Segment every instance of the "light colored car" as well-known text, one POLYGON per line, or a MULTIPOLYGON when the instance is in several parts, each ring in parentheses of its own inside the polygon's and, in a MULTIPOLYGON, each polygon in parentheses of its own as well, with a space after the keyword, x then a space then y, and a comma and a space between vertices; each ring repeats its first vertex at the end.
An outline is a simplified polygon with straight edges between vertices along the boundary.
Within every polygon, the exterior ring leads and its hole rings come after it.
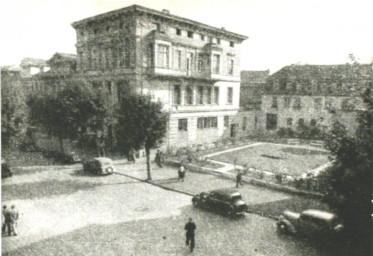
POLYGON ((341 233, 343 226, 338 219, 336 215, 325 211, 309 209, 304 211, 301 213, 297 213, 289 211, 285 211, 280 217, 276 224, 279 231, 283 233, 297 234, 301 234, 308 237, 319 238, 334 237, 341 233))
POLYGON ((109 158, 103 157, 99 157, 88 161, 83 162, 83 172, 85 173, 89 173, 97 175, 107 175, 111 174, 116 171, 116 170, 111 159, 109 158))

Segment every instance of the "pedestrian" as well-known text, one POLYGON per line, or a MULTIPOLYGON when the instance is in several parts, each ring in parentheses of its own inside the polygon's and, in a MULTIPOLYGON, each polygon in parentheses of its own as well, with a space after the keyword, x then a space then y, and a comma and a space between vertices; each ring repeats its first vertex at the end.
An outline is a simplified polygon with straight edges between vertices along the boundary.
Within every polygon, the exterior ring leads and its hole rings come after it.
POLYGON ((189 218, 189 220, 186 224, 184 229, 186 230, 186 246, 190 246, 190 250, 192 253, 195 246, 195 232, 196 226, 192 219, 193 218, 189 218))
POLYGON ((162 168, 163 167, 161 161, 161 154, 160 150, 157 150, 156 154, 155 161, 158 166, 158 167, 162 168))
POLYGON ((165 159, 165 155, 161 149, 160 154, 160 161, 163 166, 165 159))
POLYGON ((11 225, 12 231, 14 236, 17 236, 18 234, 18 224, 19 214, 18 210, 17 210, 15 205, 12 205, 11 208, 11 225))
POLYGON ((5 214, 7 210, 7 206, 5 205, 3 205, 2 212, 2 234, 5 234, 6 230, 5 214))
POLYGON ((242 175, 240 170, 239 170, 236 176, 236 188, 240 187, 238 186, 241 185, 242 186, 243 185, 242 180, 242 175))
POLYGON ((135 163, 135 153, 133 149, 130 149, 128 153, 128 162, 133 163, 135 163))
POLYGON ((17 220, 18 222, 18 213, 15 209, 15 207, 16 206, 12 205, 10 210, 6 210, 5 213, 5 222, 8 234, 10 237, 12 234, 12 232, 15 236, 17 235, 16 224, 17 220))
POLYGON ((178 172, 178 179, 180 182, 180 179, 183 183, 185 176, 185 169, 183 165, 184 164, 181 164, 179 169, 178 172))

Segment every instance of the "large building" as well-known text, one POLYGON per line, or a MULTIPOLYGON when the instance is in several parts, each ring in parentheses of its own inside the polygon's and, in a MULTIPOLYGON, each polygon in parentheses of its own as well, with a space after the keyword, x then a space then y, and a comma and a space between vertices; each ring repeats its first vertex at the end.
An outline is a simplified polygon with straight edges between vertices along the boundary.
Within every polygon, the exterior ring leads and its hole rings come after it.
POLYGON ((247 37, 242 35, 170 14, 168 10, 158 11, 134 5, 128 7, 99 15, 75 22, 71 25, 76 29, 77 39, 77 75, 93 86, 105 91, 112 97, 113 101, 120 101, 123 94, 130 92, 149 94, 155 100, 161 100, 166 110, 170 113, 169 126, 166 142, 168 146, 180 147, 213 142, 224 136, 236 136, 237 123, 232 122, 239 109, 240 81, 240 45, 247 37))
POLYGON ((362 91, 368 86, 372 87, 372 65, 354 64, 346 64, 344 65, 293 65, 285 67, 270 76, 267 81, 267 91, 262 97, 262 101, 261 108, 264 118, 261 129, 265 130, 269 132, 278 130, 280 128, 290 128, 294 130, 299 126, 307 125, 310 126, 317 126, 321 128, 329 128, 334 121, 338 121, 345 125, 348 130, 353 131, 356 127, 357 111, 363 108, 361 96, 362 91))

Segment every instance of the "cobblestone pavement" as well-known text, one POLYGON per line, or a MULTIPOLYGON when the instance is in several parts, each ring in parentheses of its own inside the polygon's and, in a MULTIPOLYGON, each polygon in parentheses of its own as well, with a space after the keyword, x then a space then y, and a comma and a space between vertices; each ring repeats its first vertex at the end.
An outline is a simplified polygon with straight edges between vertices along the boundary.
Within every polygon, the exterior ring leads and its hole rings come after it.
MULTIPOLYGON (((195 255, 266 255, 271 256, 290 255, 328 255, 318 248, 297 239, 277 235, 273 220, 249 213, 243 218, 232 220, 213 213, 196 209, 191 206, 191 197, 183 194, 170 191, 117 174, 101 177, 83 175, 79 169, 74 167, 48 171, 36 172, 6 179, 2 186, 2 193, 7 195, 9 186, 22 186, 27 182, 29 186, 38 186, 39 182, 49 180, 57 180, 68 185, 70 181, 93 184, 91 188, 68 192, 64 190, 59 193, 42 193, 41 197, 18 200, 17 195, 9 195, 9 200, 1 202, 8 205, 16 203, 21 214, 19 224, 19 235, 15 237, 2 237, 2 255, 9 255, 188 255, 188 250, 184 246, 184 233, 183 226, 189 217, 193 217, 197 225, 195 255)), ((165 167, 161 169, 154 168, 152 173, 154 181, 193 193, 223 187, 233 187, 235 182, 213 176, 188 172, 184 182, 177 182, 175 169, 165 167)), ((289 197, 288 195, 246 185, 240 189, 248 204, 282 200, 289 197)), ((117 162, 118 172, 146 179, 145 163, 128 164, 117 162)))

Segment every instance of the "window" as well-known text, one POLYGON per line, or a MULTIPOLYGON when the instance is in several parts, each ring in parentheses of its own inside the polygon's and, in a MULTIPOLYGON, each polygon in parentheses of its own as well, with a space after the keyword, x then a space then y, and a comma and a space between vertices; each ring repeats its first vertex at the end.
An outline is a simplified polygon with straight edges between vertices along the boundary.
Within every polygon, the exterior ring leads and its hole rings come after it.
POLYGON ((316 126, 316 119, 311 119, 310 124, 312 126, 316 126))
POLYGON ((233 41, 230 41, 230 47, 234 47, 234 45, 235 45, 233 41))
POLYGON ((180 85, 174 85, 174 105, 180 105, 181 103, 181 96, 180 85))
POLYGON ((286 90, 287 84, 287 83, 286 79, 280 79, 279 84, 279 89, 282 91, 286 90))
POLYGON ((186 119, 178 119, 178 130, 181 131, 185 131, 189 130, 187 128, 188 124, 188 120, 186 119))
POLYGON ((111 81, 106 81, 106 85, 108 93, 111 95, 112 93, 112 85, 111 81))
POLYGON ((277 103, 277 97, 272 97, 272 108, 277 108, 278 104, 277 103))
POLYGON ((118 62, 117 59, 117 49, 114 47, 113 47, 111 52, 112 56, 111 59, 112 63, 112 67, 115 68, 116 68, 118 63, 116 62, 118 62))
POLYGON ((191 86, 187 86, 186 91, 185 101, 186 105, 192 105, 193 103, 193 87, 191 86))
POLYGON ((328 110, 332 109, 333 105, 332 107, 332 98, 326 98, 325 101, 325 107, 324 108, 328 110))
POLYGON ((107 31, 105 32, 110 32, 110 28, 111 30, 110 26, 106 26, 105 30, 107 31))
POLYGON ((338 91, 339 90, 342 90, 342 83, 340 82, 338 82, 336 87, 338 91))
POLYGON ((269 130, 276 130, 277 128, 277 115, 275 114, 271 114, 267 113, 266 118, 266 129, 269 130))
POLYGON ((227 104, 232 104, 233 102, 233 89, 232 87, 228 87, 227 100, 227 104))
POLYGON ((219 87, 214 87, 214 103, 218 105, 219 103, 219 87))
POLYGON ((154 44, 149 44, 147 49, 147 53, 148 61, 147 63, 149 67, 154 67, 154 44))
POLYGON ((301 99, 299 98, 295 98, 294 104, 293 107, 295 109, 300 109, 301 107, 301 99))
POLYGON ((289 97, 284 97, 284 108, 289 108, 291 103, 291 98, 289 97))
POLYGON ((229 116, 224 116, 224 127, 228 127, 229 125, 229 116))
POLYGON ((322 90, 321 91, 321 86, 322 85, 318 84, 316 86, 316 92, 321 92, 322 90))
POLYGON ((199 117, 197 120, 197 129, 204 129, 213 128, 217 128, 217 117, 199 117))
POLYGON ((204 69, 203 65, 203 61, 204 55, 202 54, 198 54, 198 71, 203 71, 204 69))
POLYGON ((300 118, 298 121, 298 127, 304 127, 305 123, 303 118, 300 118))
POLYGON ((203 93, 204 89, 203 86, 199 86, 198 88, 197 101, 198 104, 203 104, 203 93))
POLYGON ((220 38, 217 38, 217 44, 221 44, 221 42, 220 38))
POLYGON ((124 64, 125 68, 130 68, 131 62, 131 57, 130 59, 131 55, 130 40, 128 39, 125 40, 124 57, 124 64))
POLYGON ((197 120, 197 129, 203 129, 204 123, 204 118, 203 117, 199 117, 197 120))
POLYGON ((189 39, 190 38, 193 38, 193 32, 192 31, 188 31, 187 35, 189 39))
POLYGON ((118 102, 121 102, 122 97, 121 92, 121 88, 119 83, 117 86, 117 92, 118 102))
POLYGON ((288 126, 292 126, 292 120, 293 122, 292 118, 287 118, 287 124, 288 126))
POLYGON ((258 123, 258 118, 259 117, 255 116, 254 121, 254 128, 257 129, 258 123))
POLYGON ((200 37, 202 41, 205 41, 205 35, 202 35, 201 33, 200 37))
POLYGON ((213 57, 213 73, 217 74, 220 73, 220 55, 216 54, 214 54, 213 57))
POLYGON ((233 75, 234 69, 234 60, 231 58, 229 58, 228 67, 228 73, 229 75, 233 75))
POLYGON ((181 51, 179 50, 175 50, 175 63, 174 68, 175 68, 179 70, 181 69, 181 51))
POLYGON ((169 47, 166 45, 158 45, 158 53, 157 66, 161 68, 168 68, 169 58, 169 47))
POLYGON ((322 98, 315 98, 314 101, 314 108, 318 110, 321 109, 322 105, 322 98))
POLYGON ((181 36, 181 29, 177 28, 176 29, 176 34, 180 36, 181 36))
POLYGON ((211 87, 207 87, 206 90, 206 96, 207 104, 211 104, 212 102, 212 91, 211 87))
POLYGON ((194 62, 193 53, 187 53, 187 61, 186 66, 187 64, 187 70, 193 70, 194 68, 194 64, 193 64, 194 62))
POLYGON ((247 117, 243 117, 243 121, 242 130, 246 130, 247 129, 248 121, 247 117))

